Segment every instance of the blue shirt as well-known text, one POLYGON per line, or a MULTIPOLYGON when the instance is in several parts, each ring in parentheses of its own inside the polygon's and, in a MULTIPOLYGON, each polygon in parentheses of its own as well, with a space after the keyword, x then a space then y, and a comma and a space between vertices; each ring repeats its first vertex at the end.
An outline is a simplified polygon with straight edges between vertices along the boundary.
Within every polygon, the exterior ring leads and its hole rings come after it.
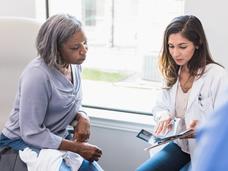
POLYGON ((226 102, 220 109, 210 115, 207 122, 200 128, 198 133, 197 135, 198 145, 193 158, 192 167, 192 171, 227 171, 228 167, 228 102, 226 102))

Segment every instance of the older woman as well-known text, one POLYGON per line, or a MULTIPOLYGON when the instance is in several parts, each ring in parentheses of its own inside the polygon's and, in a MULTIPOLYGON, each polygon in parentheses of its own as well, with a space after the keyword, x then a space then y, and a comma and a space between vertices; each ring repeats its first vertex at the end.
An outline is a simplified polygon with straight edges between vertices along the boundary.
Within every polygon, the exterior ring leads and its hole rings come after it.
MULTIPOLYGON (((101 149, 94 145, 88 143, 90 132, 90 122, 88 117, 85 112, 81 111, 81 104, 82 96, 80 72, 81 72, 81 65, 86 58, 87 49, 87 42, 86 37, 80 22, 73 16, 63 14, 61 15, 55 15, 49 18, 41 27, 38 34, 36 45, 39 56, 32 60, 26 67, 21 75, 14 105, 9 118, 2 131, 0 145, 2 147, 10 147, 16 150, 22 150, 27 147, 39 153, 43 149, 54 149, 64 151, 69 151, 78 154, 78 158, 84 157, 76 164, 80 171, 98 171, 102 170, 96 162, 101 157, 102 153, 101 149), (71 139, 66 128, 74 119, 76 122, 74 135, 71 139)), ((64 162, 61 165, 60 170, 71 170, 64 162)))

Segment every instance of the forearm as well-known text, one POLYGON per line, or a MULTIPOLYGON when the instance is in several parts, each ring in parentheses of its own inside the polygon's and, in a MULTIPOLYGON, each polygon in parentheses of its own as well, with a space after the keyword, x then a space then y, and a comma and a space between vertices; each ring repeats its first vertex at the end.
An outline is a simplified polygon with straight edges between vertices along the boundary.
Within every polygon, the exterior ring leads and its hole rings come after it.
POLYGON ((81 118, 84 118, 89 120, 89 118, 86 113, 87 112, 82 111, 78 111, 76 114, 75 119, 74 117, 73 121, 69 124, 75 128, 77 126, 78 122, 81 118))
POLYGON ((74 137, 72 137, 78 141, 76 142, 87 142, 89 138, 90 134, 90 120, 88 116, 87 117, 86 113, 82 112, 78 112, 77 114, 77 118, 75 118, 79 120, 77 120, 77 124, 75 124, 74 131, 74 137))
POLYGON ((89 161, 96 161, 101 157, 102 153, 101 149, 96 146, 86 143, 84 143, 63 139, 59 147, 59 150, 70 151, 74 152, 81 155, 84 158, 89 161))
POLYGON ((59 147, 59 150, 68 151, 75 152, 76 153, 80 153, 80 148, 79 145, 80 147, 79 143, 78 143, 75 141, 74 141, 63 139, 59 147))

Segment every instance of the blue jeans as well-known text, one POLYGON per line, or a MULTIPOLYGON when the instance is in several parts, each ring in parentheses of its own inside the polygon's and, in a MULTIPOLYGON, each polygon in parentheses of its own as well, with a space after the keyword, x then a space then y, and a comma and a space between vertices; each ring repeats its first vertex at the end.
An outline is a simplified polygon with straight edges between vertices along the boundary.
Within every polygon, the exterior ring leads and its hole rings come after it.
MULTIPOLYGON (((83 162, 78 171, 103 171, 103 169, 99 166, 97 162, 90 162, 86 160, 83 160, 83 162)), ((64 161, 61 163, 60 170, 61 171, 71 171, 70 167, 67 166, 64 161)))
MULTIPOLYGON (((31 148, 32 150, 37 152, 38 154, 41 149, 39 149, 30 145, 25 143, 22 139, 10 139, 2 134, 0 134, 0 148, 3 147, 11 147, 13 149, 18 150, 22 150, 26 148, 27 147, 31 148)), ((86 160, 83 160, 83 162, 81 166, 78 171, 103 171, 103 169, 99 166, 97 162, 90 162, 86 160)), ((64 161, 63 161, 60 167, 60 171, 71 171, 70 167, 67 166, 64 161)))
POLYGON ((152 156, 152 158, 151 158, 145 162, 140 166, 135 170, 137 171, 187 171, 189 166, 190 166, 190 155, 182 151, 180 147, 174 143, 172 142, 171 142, 160 151, 152 156))

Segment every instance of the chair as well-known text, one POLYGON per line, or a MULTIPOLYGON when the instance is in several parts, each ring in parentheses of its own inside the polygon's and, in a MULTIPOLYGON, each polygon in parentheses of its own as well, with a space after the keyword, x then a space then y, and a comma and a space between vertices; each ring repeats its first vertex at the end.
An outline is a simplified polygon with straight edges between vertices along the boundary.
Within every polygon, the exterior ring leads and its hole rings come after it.
POLYGON ((0 130, 2 130, 5 122, 8 117, 13 104, 20 74, 27 63, 37 56, 35 45, 35 41, 38 31, 40 27, 41 23, 40 23, 34 19, 29 18, 9 17, 0 17, 0 130))
MULTIPOLYGON (((18 83, 19 77, 23 69, 29 61, 36 57, 37 53, 36 54, 35 41, 36 37, 41 24, 34 19, 29 18, 9 17, 0 17, 0 130, 3 128, 4 124, 10 113, 14 100, 18 83)), ((27 169, 26 165, 22 162, 18 156, 18 152, 12 149, 8 148, 0 148, 0 166, 2 170, 9 171, 26 171, 27 169)))

